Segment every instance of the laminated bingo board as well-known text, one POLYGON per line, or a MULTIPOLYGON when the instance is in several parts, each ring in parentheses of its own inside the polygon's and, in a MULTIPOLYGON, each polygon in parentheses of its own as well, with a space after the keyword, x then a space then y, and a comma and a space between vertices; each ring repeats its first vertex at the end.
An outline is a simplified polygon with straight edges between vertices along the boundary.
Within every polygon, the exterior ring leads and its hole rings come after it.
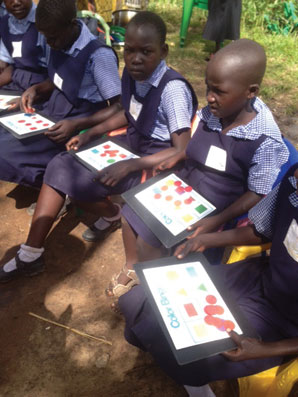
POLYGON ((117 162, 134 158, 138 158, 140 157, 133 153, 121 143, 121 144, 116 143, 113 139, 109 138, 104 138, 92 142, 76 151, 71 150, 70 154, 74 155, 76 159, 86 166, 86 167, 92 171, 99 171, 117 162))
POLYGON ((223 282, 216 271, 217 266, 210 266, 202 253, 192 253, 182 260, 172 257, 135 264, 135 269, 161 327, 170 345, 178 364, 184 364, 211 356, 232 349, 236 346, 226 332, 228 328, 246 336, 257 337, 256 333, 250 326, 238 307, 229 295, 229 291, 225 289, 223 282))
POLYGON ((21 93, 20 93, 16 91, 10 91, 0 90, 0 113, 3 112, 9 108, 10 104, 7 103, 13 99, 22 97, 21 96, 21 93))
POLYGON ((40 134, 46 131, 56 123, 45 117, 37 113, 28 113, 18 112, 6 116, 0 117, 0 124, 18 139, 23 139, 28 138, 35 135, 40 134))
POLYGON ((143 184, 137 186, 124 193, 122 196, 127 203, 138 215, 146 224, 167 249, 182 241, 190 233, 187 228, 215 210, 215 207, 175 174, 171 173, 165 177, 164 174, 150 179, 143 184))

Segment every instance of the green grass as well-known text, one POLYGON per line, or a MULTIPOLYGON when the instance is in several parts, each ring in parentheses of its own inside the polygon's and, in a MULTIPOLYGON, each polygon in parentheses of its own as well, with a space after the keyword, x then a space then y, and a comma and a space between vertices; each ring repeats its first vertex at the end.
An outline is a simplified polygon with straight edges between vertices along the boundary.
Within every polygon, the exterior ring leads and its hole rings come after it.
MULTIPOLYGON (((297 86, 298 76, 298 70, 297 33, 286 36, 269 34, 263 24, 263 13, 275 12, 275 18, 280 9, 280 1, 260 1, 243 0, 243 7, 241 29, 241 37, 253 39, 265 47, 267 58, 267 69, 263 82, 260 96, 277 115, 284 116, 292 116, 298 112, 298 90, 297 86)), ((213 51, 214 43, 202 39, 202 31, 207 18, 207 12, 200 9, 194 8, 184 48, 179 48, 179 35, 182 12, 182 0, 150 0, 149 9, 159 14, 167 22, 168 32, 168 42, 170 49, 168 63, 183 74, 194 86, 201 106, 205 105, 205 98, 204 75, 206 64, 205 58, 213 51)))

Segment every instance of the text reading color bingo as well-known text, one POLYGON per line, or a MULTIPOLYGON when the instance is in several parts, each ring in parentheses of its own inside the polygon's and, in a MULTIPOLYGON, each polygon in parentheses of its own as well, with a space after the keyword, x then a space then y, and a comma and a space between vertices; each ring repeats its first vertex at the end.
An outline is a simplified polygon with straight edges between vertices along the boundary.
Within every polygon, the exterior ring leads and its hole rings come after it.
POLYGON ((8 102, 10 101, 17 98, 20 98, 20 96, 6 95, 4 95, 0 94, 0 110, 4 110, 9 108, 11 104, 8 102))
POLYGON ((200 262, 193 262, 191 263, 182 263, 178 265, 174 265, 144 269, 144 275, 154 298, 166 327, 177 350, 204 343, 210 342, 227 338, 227 329, 235 330, 239 334, 243 333, 235 319, 210 278, 200 262))
POLYGON ((34 113, 17 113, 19 114, 10 115, 5 117, 1 117, 1 123, 19 135, 24 135, 43 130, 47 129, 54 125, 55 123, 38 114, 34 113))
POLYGON ((135 158, 140 157, 130 152, 124 148, 111 141, 108 141, 88 149, 76 153, 76 155, 99 171, 116 162, 130 159, 135 158))
POLYGON ((174 174, 168 176, 140 192, 136 194, 136 198, 175 236, 182 232, 188 227, 201 219, 213 211, 216 208, 199 194, 193 190, 193 188, 185 183, 174 174))

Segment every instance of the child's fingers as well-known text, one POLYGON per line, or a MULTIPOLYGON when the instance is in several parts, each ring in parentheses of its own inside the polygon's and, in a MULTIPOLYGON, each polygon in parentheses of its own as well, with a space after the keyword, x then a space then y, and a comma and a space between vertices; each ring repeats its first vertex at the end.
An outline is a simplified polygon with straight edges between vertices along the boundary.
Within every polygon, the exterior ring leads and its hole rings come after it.
POLYGON ((178 259, 182 259, 190 252, 189 248, 189 244, 185 243, 177 247, 174 253, 174 257, 175 255, 178 259))

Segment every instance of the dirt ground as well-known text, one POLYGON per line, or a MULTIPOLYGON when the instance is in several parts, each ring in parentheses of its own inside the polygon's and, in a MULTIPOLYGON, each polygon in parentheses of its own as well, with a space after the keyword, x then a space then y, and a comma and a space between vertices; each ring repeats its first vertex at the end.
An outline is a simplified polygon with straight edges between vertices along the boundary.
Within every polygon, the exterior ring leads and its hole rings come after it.
MULTIPOLYGON (((79 217, 74 208, 56 223, 46 242, 45 249, 46 272, 34 278, 20 279, 0 286, 0 397, 40 397, 153 396, 186 396, 184 389, 173 382, 156 366, 148 355, 127 344, 123 337, 124 322, 109 309, 110 302, 105 296, 104 291, 111 277, 123 263, 124 259, 120 229, 102 243, 86 243, 80 237, 87 225, 91 224, 92 218, 85 214, 79 217), (112 342, 112 346, 93 341, 30 316, 29 311, 42 316, 99 337, 103 336, 112 342)), ((15 254, 19 244, 25 240, 31 219, 25 209, 36 199, 37 191, 0 181, 0 266, 15 254)), ((230 397, 235 395, 233 385, 221 382, 212 385, 218 397, 230 397)), ((297 143, 297 118, 284 125, 284 132, 297 143)))

